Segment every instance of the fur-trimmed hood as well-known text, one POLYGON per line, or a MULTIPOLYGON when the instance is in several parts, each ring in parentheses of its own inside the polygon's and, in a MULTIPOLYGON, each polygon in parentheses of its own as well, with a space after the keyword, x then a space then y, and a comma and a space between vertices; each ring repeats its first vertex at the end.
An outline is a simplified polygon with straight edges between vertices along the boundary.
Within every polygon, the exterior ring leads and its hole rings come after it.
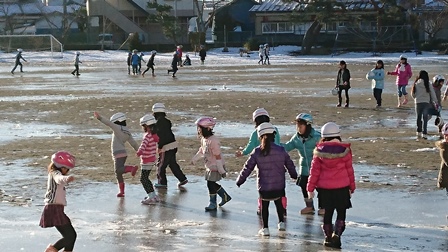
POLYGON ((314 150, 313 153, 316 157, 321 158, 331 159, 342 158, 349 154, 351 150, 350 149, 350 143, 334 142, 324 142, 319 144, 318 144, 314 150))

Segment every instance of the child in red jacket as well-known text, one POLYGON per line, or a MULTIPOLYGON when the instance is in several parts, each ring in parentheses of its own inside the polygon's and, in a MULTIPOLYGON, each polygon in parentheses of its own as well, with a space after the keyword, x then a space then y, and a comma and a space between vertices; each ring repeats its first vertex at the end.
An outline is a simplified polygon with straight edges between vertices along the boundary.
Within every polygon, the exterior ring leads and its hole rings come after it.
POLYGON ((354 172, 352 162, 352 154, 349 143, 343 143, 340 136, 339 126, 332 122, 328 122, 321 129, 321 141, 315 148, 308 181, 307 190, 310 199, 314 198, 314 189, 317 189, 322 206, 325 210, 322 229, 325 235, 324 245, 329 247, 340 248, 341 244, 340 237, 345 229, 346 209, 351 208, 351 195, 355 190, 354 172), (332 218, 335 209, 337 213, 335 225, 333 229, 332 218))

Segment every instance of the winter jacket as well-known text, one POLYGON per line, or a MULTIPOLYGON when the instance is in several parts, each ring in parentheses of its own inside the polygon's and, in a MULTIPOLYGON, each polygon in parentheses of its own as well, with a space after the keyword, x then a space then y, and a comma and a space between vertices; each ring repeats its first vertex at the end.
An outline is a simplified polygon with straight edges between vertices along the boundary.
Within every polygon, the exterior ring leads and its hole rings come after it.
POLYGON ((74 64, 75 66, 80 64, 78 63, 82 63, 79 59, 79 55, 76 55, 74 60, 74 64))
POLYGON ((20 60, 22 59, 22 60, 26 61, 23 57, 21 52, 20 52, 16 55, 15 60, 15 64, 20 64, 20 60))
POLYGON ((146 132, 144 135, 142 142, 136 154, 141 158, 141 164, 150 164, 155 162, 157 157, 157 151, 158 147, 157 144, 159 141, 159 137, 155 134, 151 134, 150 132, 146 132))
POLYGON ((173 69, 177 69, 177 66, 179 61, 179 57, 176 55, 178 54, 174 55, 172 61, 171 66, 173 69))
POLYGON ((350 84, 350 80, 351 78, 350 71, 347 69, 339 69, 337 76, 337 80, 336 85, 338 87, 341 89, 349 89, 351 88, 350 84), (344 84, 345 83, 347 84, 344 84))
POLYGON ((432 85, 429 82, 429 86, 430 92, 427 92, 424 83, 423 79, 419 79, 414 85, 412 90, 411 95, 414 98, 415 104, 420 103, 429 103, 432 101, 430 100, 437 102, 437 98, 432 85))
POLYGON ((411 65, 409 64, 403 64, 399 63, 393 72, 388 72, 388 74, 395 75, 397 76, 396 83, 397 86, 404 86, 408 85, 408 82, 409 80, 412 76, 412 72, 411 65))
POLYGON ((448 143, 444 141, 437 141, 435 145, 439 150, 440 155, 441 159, 441 163, 439 171, 437 184, 438 188, 448 188, 448 143))
MULTIPOLYGON (((254 130, 251 135, 248 143, 244 149, 242 150, 242 154, 245 155, 247 155, 251 153, 256 147, 260 145, 260 141, 256 130, 254 130)), ((275 138, 274 142, 279 145, 280 145, 280 135, 278 130, 275 126, 276 135, 275 133, 275 138)))
POLYGON ((313 151, 321 137, 321 133, 312 128, 310 133, 308 137, 304 138, 297 133, 293 136, 291 138, 288 142, 282 145, 288 153, 289 152, 294 149, 297 149, 300 157, 299 162, 300 162, 299 171, 299 175, 305 176, 309 176, 309 171, 311 167, 311 163, 313 158, 313 151))
MULTIPOLYGON (((207 138, 201 137, 201 146, 196 154, 201 156, 204 158, 205 166, 206 169, 212 171, 218 171, 216 156, 221 155, 221 150, 220 143, 219 139, 215 136, 213 135, 207 138)), ((223 167, 225 165, 223 157, 221 156, 221 159, 223 163, 223 167)))
POLYGON ((130 66, 131 65, 131 61, 132 55, 128 55, 127 60, 127 65, 130 66))
POLYGON ((384 69, 380 68, 380 69, 373 68, 366 76, 366 79, 371 80, 371 85, 372 89, 384 89, 384 83, 385 73, 384 69))
POLYGON ((155 54, 152 54, 149 59, 147 63, 147 67, 151 67, 155 65, 154 62, 155 54))
POLYGON ((128 142, 132 146, 134 150, 138 150, 139 146, 132 136, 131 133, 127 127, 116 124, 100 116, 99 115, 98 120, 113 130, 112 136, 111 147, 112 155, 114 158, 123 157, 127 156, 126 148, 125 147, 125 143, 128 142))
POLYGON ((442 92, 441 90, 443 86, 438 83, 434 83, 432 84, 434 89, 438 104, 441 105, 442 103, 442 96, 441 92, 442 92))
POLYGON ((140 56, 136 54, 133 54, 131 57, 131 61, 132 65, 136 66, 137 65, 138 65, 140 60, 140 56))
POLYGON ((182 49, 178 48, 176 49, 177 55, 177 56, 180 60, 182 58, 183 54, 183 53, 182 49))
POLYGON ((258 167, 257 176, 257 183, 258 191, 263 192, 285 190, 285 166, 291 178, 296 179, 298 176, 293 162, 284 148, 276 144, 272 143, 269 155, 265 156, 262 155, 260 147, 257 147, 252 153, 246 162, 235 183, 239 186, 243 184, 254 169, 256 167, 258 167))
POLYGON ((201 49, 199 52, 199 55, 202 61, 205 60, 206 54, 206 50, 205 49, 201 49))
POLYGON ((65 186, 68 182, 69 176, 62 175, 62 173, 58 170, 53 170, 48 174, 47 185, 47 190, 45 195, 45 199, 44 201, 46 205, 51 204, 67 205, 66 199, 66 195, 65 186))
POLYGON ((157 129, 157 134, 159 138, 158 147, 158 148, 164 150, 162 151, 167 151, 178 147, 176 140, 171 128, 172 128, 172 124, 170 120, 165 117, 161 116, 163 117, 158 118, 156 123, 157 129))
POLYGON ((329 189, 337 189, 349 187, 350 191, 354 192, 356 188, 355 183, 354 172, 352 162, 352 154, 349 143, 344 143, 337 141, 330 141, 318 144, 314 151, 314 154, 311 166, 310 175, 308 179, 307 190, 309 192, 313 192, 316 188, 329 189))

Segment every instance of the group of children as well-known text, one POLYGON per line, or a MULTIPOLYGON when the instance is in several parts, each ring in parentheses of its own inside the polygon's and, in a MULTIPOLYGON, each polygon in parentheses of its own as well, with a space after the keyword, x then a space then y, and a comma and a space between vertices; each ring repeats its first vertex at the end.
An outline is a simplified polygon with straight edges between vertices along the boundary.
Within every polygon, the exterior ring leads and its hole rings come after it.
POLYGON ((258 64, 266 65, 266 64, 270 65, 269 57, 270 53, 270 51, 269 44, 265 43, 267 44, 261 44, 259 45, 259 49, 258 53, 259 55, 259 59, 258 64))

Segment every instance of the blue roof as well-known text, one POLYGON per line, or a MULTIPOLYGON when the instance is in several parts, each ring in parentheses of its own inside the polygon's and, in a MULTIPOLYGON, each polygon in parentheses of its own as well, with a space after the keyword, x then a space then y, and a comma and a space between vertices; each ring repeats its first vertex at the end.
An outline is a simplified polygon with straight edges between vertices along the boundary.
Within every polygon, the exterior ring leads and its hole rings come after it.
MULTIPOLYGON (((258 5, 253 6, 249 11, 252 12, 286 12, 299 11, 303 11, 307 8, 308 4, 303 4, 296 2, 284 2, 281 0, 268 0, 258 5)), ((374 6, 370 2, 369 0, 360 0, 356 1, 342 0, 337 1, 343 3, 344 3, 347 10, 355 11, 360 10, 373 10, 374 6)), ((384 5, 379 1, 377 1, 380 8, 384 5)))

